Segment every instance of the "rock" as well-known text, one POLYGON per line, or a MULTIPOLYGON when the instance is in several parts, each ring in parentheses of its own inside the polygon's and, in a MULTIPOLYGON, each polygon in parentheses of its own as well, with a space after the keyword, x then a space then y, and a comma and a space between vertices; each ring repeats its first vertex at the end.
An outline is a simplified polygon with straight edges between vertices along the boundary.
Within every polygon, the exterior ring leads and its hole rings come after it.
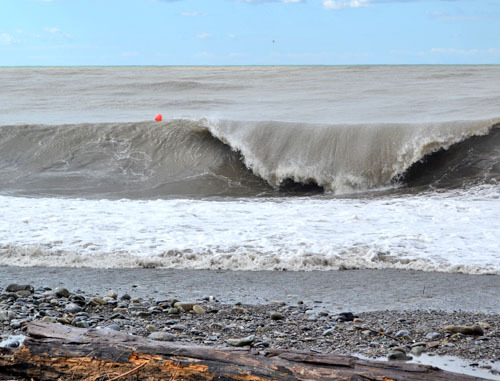
POLYGON ((109 291, 106 296, 113 299, 117 299, 118 296, 116 292, 112 291, 109 291))
POLYGON ((106 327, 108 328, 116 331, 120 331, 121 329, 120 325, 116 324, 112 324, 108 326, 106 327))
POLYGON ((77 327, 80 328, 89 328, 90 326, 90 325, 87 321, 83 320, 79 320, 81 321, 77 321, 77 322, 72 324, 72 325, 77 327))
POLYGON ((449 325, 451 326, 447 326, 443 329, 447 332, 454 333, 460 333, 464 335, 468 335, 483 336, 484 332, 481 326, 477 325, 473 326, 459 326, 449 325))
POLYGON ((354 320, 354 316, 352 312, 342 312, 338 314, 338 316, 337 320, 340 321, 344 322, 347 321, 352 321, 354 320))
POLYGON ((152 315, 151 312, 145 311, 137 311, 135 314, 136 316, 144 318, 149 317, 152 315))
POLYGON ((364 320, 360 318, 357 318, 353 319, 353 322, 356 323, 363 323, 364 321, 364 320))
POLYGON ((32 292, 28 290, 21 290, 16 292, 17 296, 21 297, 25 298, 23 297, 28 297, 32 295, 32 292))
POLYGON ((128 294, 123 294, 120 299, 125 301, 129 301, 131 300, 131 296, 128 294))
POLYGON ((274 311, 270 313, 270 318, 273 320, 280 320, 284 319, 284 317, 281 313, 274 311))
POLYGON ((164 324, 169 325, 177 324, 181 321, 178 319, 170 319, 166 321, 165 320, 164 324))
POLYGON ((439 339, 439 338, 441 335, 440 333, 436 332, 430 332, 426 334, 425 338, 428 340, 433 341, 439 339))
POLYGON ((22 320, 14 319, 10 321, 10 328, 14 329, 18 329, 21 328, 23 322, 22 320))
POLYGON ((399 330, 395 335, 395 337, 399 338, 399 337, 403 338, 407 338, 410 339, 410 332, 407 330, 399 330))
POLYGON ((8 292, 12 292, 15 293, 21 291, 27 291, 31 294, 35 293, 34 292, 34 287, 30 285, 29 285, 9 284, 6 288, 5 290, 8 292))
POLYGON ((417 343, 412 345, 411 353, 417 356, 420 356, 425 350, 426 352, 427 347, 426 343, 417 343))
POLYGON ((205 314, 206 312, 202 307, 198 305, 194 305, 193 307, 193 311, 197 314, 205 314))
POLYGON ((323 331, 322 336, 332 335, 334 333, 336 328, 334 327, 332 328, 330 328, 323 331))
POLYGON ((193 310, 195 303, 194 303, 177 302, 174 304, 174 308, 181 308, 185 311, 188 311, 193 310))
POLYGON ((59 287, 54 290, 54 295, 55 295, 60 298, 65 297, 63 298, 67 298, 70 296, 70 292, 65 288, 63 288, 59 287))
POLYGON ((89 303, 93 305, 107 305, 108 303, 107 301, 99 297, 94 297, 90 299, 89 303))
POLYGON ((78 295, 71 295, 69 298, 69 300, 76 304, 80 305, 78 306, 83 306, 86 304, 86 300, 84 296, 78 295))
POLYGON ((490 329, 491 327, 491 325, 489 323, 485 322, 479 322, 478 325, 483 328, 486 329, 490 329))
POLYGON ((270 343, 266 341, 260 341, 256 343, 252 346, 254 347, 259 348, 265 348, 270 346, 270 343))
POLYGON ((226 340, 226 343, 231 346, 238 347, 240 347, 250 345, 255 341, 255 335, 250 335, 250 336, 242 338, 235 338, 226 340))
POLYGON ((392 361, 396 360, 397 361, 407 361, 412 360, 412 357, 407 355, 405 352, 401 351, 392 351, 388 356, 388 360, 392 361))
POLYGON ((52 323, 56 323, 57 321, 56 319, 50 316, 45 316, 40 320, 43 322, 52 323))
POLYGON ((180 324, 175 324, 170 327, 173 330, 182 331, 184 331, 188 328, 184 325, 180 324))
POLYGON ((148 337, 149 339, 159 341, 174 341, 176 340, 176 336, 173 334, 166 332, 159 331, 157 332, 152 332, 148 337))
POLYGON ((170 308, 167 313, 167 314, 172 315, 176 315, 180 313, 179 309, 175 308, 170 308))
POLYGON ((74 303, 68 303, 70 304, 66 305, 65 310, 68 313, 75 314, 82 311, 82 309, 78 304, 74 303))
POLYGON ((238 307, 234 307, 233 306, 232 311, 238 313, 247 314, 248 312, 247 310, 241 307, 237 306, 238 307))
POLYGON ((0 344, 0 348, 17 348, 21 346, 24 341, 26 337, 23 335, 9 335, 6 339, 1 341, 0 344))
POLYGON ((435 348, 439 346, 440 345, 440 341, 430 341, 432 342, 428 342, 427 345, 428 348, 435 348))
POLYGON ((0 310, 0 322, 6 321, 10 321, 17 318, 18 317, 16 313, 12 311, 8 310, 0 310))

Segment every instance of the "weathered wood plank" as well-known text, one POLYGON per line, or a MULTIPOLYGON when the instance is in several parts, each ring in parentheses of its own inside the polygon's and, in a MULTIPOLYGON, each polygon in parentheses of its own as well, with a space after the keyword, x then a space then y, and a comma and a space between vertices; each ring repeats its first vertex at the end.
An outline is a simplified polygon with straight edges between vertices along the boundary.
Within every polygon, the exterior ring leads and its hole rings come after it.
POLYGON ((396 362, 381 362, 362 360, 352 356, 303 353, 279 350, 258 351, 254 349, 234 349, 216 348, 169 342, 159 342, 107 329, 83 329, 51 323, 33 322, 28 325, 28 337, 19 349, 0 348, 0 377, 10 376, 28 380, 85 380, 89 381, 114 380, 237 380, 245 381, 256 380, 392 380, 479 380, 479 378, 446 372, 434 367, 396 362))

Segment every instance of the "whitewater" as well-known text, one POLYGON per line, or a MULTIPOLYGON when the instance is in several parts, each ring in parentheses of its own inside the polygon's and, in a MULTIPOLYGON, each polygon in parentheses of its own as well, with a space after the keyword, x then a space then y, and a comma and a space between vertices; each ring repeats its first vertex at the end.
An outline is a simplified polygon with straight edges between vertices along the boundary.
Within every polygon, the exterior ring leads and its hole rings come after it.
POLYGON ((353 67, 100 67, 0 68, 0 264, 28 266, 145 267, 247 270, 321 270, 366 268, 396 268, 435 271, 500 274, 500 184, 500 66, 357 66, 353 67), (157 112, 163 112, 165 122, 151 122, 157 112))

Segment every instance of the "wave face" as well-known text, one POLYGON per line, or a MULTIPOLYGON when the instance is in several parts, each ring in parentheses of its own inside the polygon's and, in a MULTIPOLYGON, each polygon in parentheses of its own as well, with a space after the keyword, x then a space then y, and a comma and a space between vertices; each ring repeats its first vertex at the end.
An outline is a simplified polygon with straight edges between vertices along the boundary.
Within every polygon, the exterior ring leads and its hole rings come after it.
POLYGON ((471 183, 496 181, 500 174, 500 134, 497 120, 410 124, 335 125, 274 122, 211 121, 207 120, 192 121, 180 119, 162 123, 79 124, 54 126, 32 125, 0 127, 0 138, 2 191, 10 194, 63 195, 76 197, 141 198, 230 196, 245 197, 291 194, 322 190, 335 195, 398 187, 402 185, 417 186, 456 187, 471 183))
POLYGON ((177 120, 160 124, 151 123, 89 124, 50 126, 32 125, 5 127, 0 129, 0 149, 2 156, 0 167, 3 191, 20 194, 61 195, 76 197, 140 198, 155 198, 174 195, 185 196, 247 195, 250 190, 255 193, 269 190, 269 186, 246 169, 240 159, 239 155, 211 135, 206 127, 198 122, 177 120))

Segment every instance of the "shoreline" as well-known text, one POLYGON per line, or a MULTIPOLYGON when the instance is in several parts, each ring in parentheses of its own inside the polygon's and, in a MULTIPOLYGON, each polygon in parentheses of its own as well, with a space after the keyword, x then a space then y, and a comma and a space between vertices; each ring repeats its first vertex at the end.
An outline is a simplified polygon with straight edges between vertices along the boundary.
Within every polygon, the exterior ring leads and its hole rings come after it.
POLYGON ((310 303, 319 301, 323 309, 332 311, 347 310, 362 312, 385 310, 427 310, 479 312, 500 314, 500 300, 497 293, 500 288, 500 275, 479 275, 387 269, 381 270, 357 270, 300 272, 204 270, 154 269, 133 268, 111 269, 48 267, 18 267, 0 266, 0 287, 5 288, 9 283, 32 284, 54 288, 64 286, 71 290, 81 289, 98 295, 104 290, 113 290, 119 294, 126 293, 138 298, 160 298, 169 297, 181 300, 197 300, 211 294, 227 303, 241 303, 253 305, 262 305, 277 301, 295 304, 299 301, 310 303))

